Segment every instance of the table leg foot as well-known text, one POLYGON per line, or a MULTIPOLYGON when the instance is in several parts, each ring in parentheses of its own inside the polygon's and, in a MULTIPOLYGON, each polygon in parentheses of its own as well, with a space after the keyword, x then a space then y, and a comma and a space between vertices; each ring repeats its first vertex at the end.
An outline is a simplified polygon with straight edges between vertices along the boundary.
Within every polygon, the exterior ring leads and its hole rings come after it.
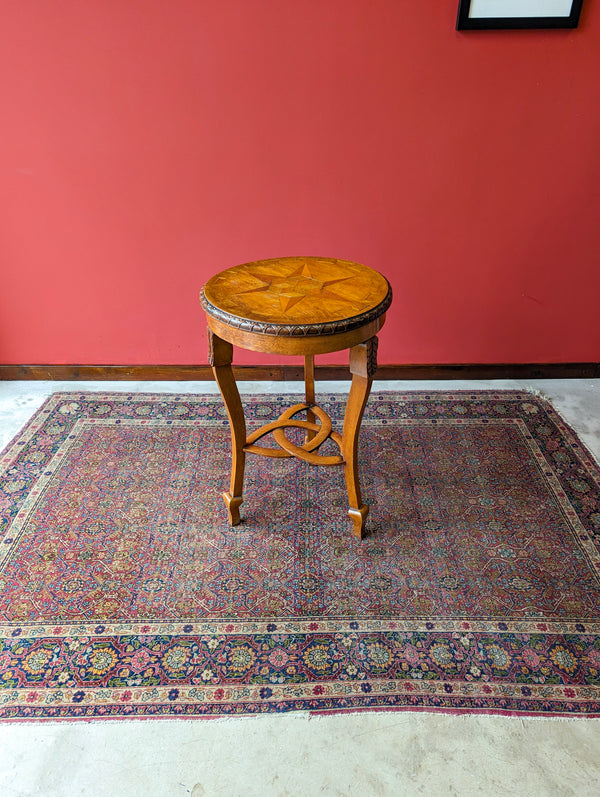
POLYGON ((237 526, 240 522, 240 515, 239 508, 243 501, 242 496, 233 496, 228 492, 223 493, 223 498, 228 512, 230 524, 232 526, 237 526))
POLYGON ((364 504, 359 508, 350 508, 348 514, 353 523, 352 533, 354 537, 360 540, 364 537, 366 519, 369 512, 369 506, 364 504))

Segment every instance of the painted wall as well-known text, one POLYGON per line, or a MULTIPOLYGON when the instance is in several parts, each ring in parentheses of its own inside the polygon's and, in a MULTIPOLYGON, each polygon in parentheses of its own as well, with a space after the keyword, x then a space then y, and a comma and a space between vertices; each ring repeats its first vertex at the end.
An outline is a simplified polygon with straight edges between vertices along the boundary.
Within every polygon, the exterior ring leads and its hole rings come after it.
MULTIPOLYGON (((3 0, 0 34, 0 361, 7 363, 206 363, 205 324, 196 298, 202 284, 213 272, 240 262, 288 254, 317 254, 361 261, 387 274, 396 298, 381 338, 380 362, 393 363, 600 361, 600 4, 586 0, 578 31, 456 33, 454 25, 458 0, 33 0, 3 0)), ((240 352, 236 362, 262 362, 266 357, 240 352)))

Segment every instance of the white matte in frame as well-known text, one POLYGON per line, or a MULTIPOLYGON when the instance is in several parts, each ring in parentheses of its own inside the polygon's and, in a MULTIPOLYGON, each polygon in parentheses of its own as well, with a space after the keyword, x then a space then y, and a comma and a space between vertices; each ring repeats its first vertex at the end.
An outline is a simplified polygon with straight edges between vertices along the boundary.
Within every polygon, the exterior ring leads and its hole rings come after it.
POLYGON ((573 0, 471 0, 469 18, 517 18, 540 17, 568 17, 572 11, 573 0))

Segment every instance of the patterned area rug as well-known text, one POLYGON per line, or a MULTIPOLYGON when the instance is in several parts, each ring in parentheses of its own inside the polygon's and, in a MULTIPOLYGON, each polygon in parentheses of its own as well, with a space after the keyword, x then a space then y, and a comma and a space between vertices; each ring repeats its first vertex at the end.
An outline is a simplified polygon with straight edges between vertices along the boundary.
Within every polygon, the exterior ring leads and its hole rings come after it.
MULTIPOLYGON (((322 712, 399 708, 481 713, 600 716, 600 468, 549 404, 525 392, 373 394, 368 405, 361 437, 362 487, 371 509, 368 538, 358 541, 351 536, 341 468, 315 468, 297 461, 248 457, 242 525, 230 529, 220 494, 229 481, 229 428, 220 397, 142 394, 54 394, 0 457, 0 719, 19 719, 238 715, 295 710, 322 712)), ((289 396, 245 399, 249 427, 258 427, 293 403, 289 396)), ((321 403, 340 429, 346 396, 330 395, 321 403)))

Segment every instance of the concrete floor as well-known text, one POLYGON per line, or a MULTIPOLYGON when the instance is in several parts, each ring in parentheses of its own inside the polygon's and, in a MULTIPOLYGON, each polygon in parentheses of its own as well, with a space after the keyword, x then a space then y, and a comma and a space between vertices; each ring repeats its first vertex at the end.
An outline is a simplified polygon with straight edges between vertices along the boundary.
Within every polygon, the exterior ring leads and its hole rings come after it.
MULTIPOLYGON (((600 720, 548 720, 450 716, 430 713, 384 712, 313 718, 300 714, 225 720, 166 720, 82 723, 0 724, 0 794, 6 797, 78 795, 139 797, 237 795, 248 797, 339 795, 591 795, 600 795, 600 720)), ((480 382, 377 382, 373 390, 500 389, 536 389, 550 399, 600 462, 600 380, 535 380, 480 382)), ((0 449, 4 447, 50 393, 61 390, 168 392, 215 392, 211 383, 0 382, 0 449)), ((301 392, 300 383, 241 383, 244 392, 301 392)), ((347 391, 347 383, 318 383, 318 392, 347 391)))

